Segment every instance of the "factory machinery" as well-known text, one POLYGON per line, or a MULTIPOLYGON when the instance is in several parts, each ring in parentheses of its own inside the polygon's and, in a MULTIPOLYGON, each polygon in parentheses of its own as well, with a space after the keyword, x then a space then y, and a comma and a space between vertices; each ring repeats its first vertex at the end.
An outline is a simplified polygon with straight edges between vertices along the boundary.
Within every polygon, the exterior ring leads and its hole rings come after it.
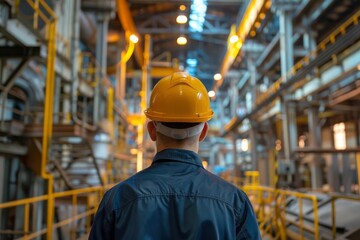
MULTIPOLYGON (((201 144, 199 153, 206 168, 243 189, 251 200, 258 218, 263 239, 360 239, 360 2, 356 0, 243 0, 204 0, 203 25, 198 32, 179 27, 166 17, 175 18, 180 11, 191 16, 196 8, 191 6, 199 1, 130 0, 61 0, 0 0, 0 239, 87 239, 99 202, 105 191, 150 164, 156 149, 146 134, 144 111, 150 90, 159 79, 176 71, 187 71, 205 82, 215 114, 210 123, 208 138, 201 144), (165 40, 178 30, 199 44, 195 47, 182 48, 165 40)), ((193 21, 188 27, 197 26, 193 21)))

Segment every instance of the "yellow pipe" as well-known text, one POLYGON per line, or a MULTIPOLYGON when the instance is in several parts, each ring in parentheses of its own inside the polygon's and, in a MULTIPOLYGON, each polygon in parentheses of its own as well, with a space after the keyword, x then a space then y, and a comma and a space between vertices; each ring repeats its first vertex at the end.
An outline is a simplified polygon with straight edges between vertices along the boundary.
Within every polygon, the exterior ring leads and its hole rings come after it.
MULTIPOLYGON (((136 28, 133 19, 132 15, 131 15, 129 6, 126 0, 118 0, 117 5, 117 13, 121 23, 125 31, 129 32, 138 36, 136 28)), ((139 64, 139 65, 143 66, 144 63, 143 54, 140 44, 138 44, 135 49, 135 55, 136 59, 139 64)))
POLYGON ((134 51, 135 47, 135 43, 134 43, 131 41, 129 41, 128 49, 127 49, 126 53, 122 53, 121 58, 121 63, 127 63, 130 58, 132 55, 134 51))
MULTIPOLYGON (((117 84, 117 91, 116 98, 121 101, 122 101, 125 99, 126 89, 126 62, 122 61, 120 61, 120 75, 119 84, 117 84)), ((122 52, 121 54, 121 58, 123 58, 125 54, 125 53, 122 52)))

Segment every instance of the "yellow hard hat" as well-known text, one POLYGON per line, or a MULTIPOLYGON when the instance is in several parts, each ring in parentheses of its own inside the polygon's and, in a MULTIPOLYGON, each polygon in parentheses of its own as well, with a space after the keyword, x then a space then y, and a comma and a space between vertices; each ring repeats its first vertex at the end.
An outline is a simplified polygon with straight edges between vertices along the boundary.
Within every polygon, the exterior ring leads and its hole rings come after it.
POLYGON ((155 86, 151 94, 149 106, 144 112, 147 117, 153 121, 166 122, 205 122, 211 119, 213 115, 213 112, 210 107, 210 100, 205 87, 200 80, 183 72, 177 72, 161 79, 155 86))

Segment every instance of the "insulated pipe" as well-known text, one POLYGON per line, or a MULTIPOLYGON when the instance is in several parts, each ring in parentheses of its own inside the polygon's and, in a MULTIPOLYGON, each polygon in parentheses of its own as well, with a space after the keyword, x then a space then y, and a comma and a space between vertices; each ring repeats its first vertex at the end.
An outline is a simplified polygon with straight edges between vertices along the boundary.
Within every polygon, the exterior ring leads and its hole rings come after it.
POLYGON ((96 35, 97 31, 95 22, 93 18, 92 18, 88 15, 84 14, 84 12, 79 9, 78 10, 78 15, 77 20, 74 21, 74 24, 80 24, 80 32, 81 40, 86 42, 92 45, 93 44, 95 44, 96 35))
POLYGON ((77 91, 79 83, 78 72, 77 58, 79 38, 79 33, 80 23, 79 19, 81 15, 80 5, 80 1, 74 1, 74 8, 73 31, 72 35, 73 37, 71 43, 71 55, 72 55, 70 59, 72 59, 72 79, 73 79, 71 87, 72 87, 71 92, 71 117, 74 123, 78 124, 91 131, 95 131, 96 127, 78 119, 77 114, 77 91))

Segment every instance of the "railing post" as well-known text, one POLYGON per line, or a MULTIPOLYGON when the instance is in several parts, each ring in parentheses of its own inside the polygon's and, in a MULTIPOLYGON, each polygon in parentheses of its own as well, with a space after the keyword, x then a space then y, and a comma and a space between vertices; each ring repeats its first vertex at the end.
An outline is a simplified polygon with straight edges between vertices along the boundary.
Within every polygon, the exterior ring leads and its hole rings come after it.
POLYGON ((29 227, 29 203, 27 203, 26 205, 25 203, 24 210, 24 240, 27 240, 28 239, 29 227))
MULTIPOLYGON (((72 196, 72 215, 73 219, 76 217, 77 213, 77 196, 75 192, 72 196)), ((76 240, 76 226, 77 220, 74 220, 72 223, 71 234, 71 238, 72 240, 76 240)))
POLYGON ((313 209, 314 215, 313 213, 314 217, 314 229, 315 233, 314 231, 315 240, 318 240, 319 238, 319 231, 318 214, 318 204, 316 196, 313 196, 313 200, 314 210, 313 209))
MULTIPOLYGON (((331 212, 332 228, 332 239, 336 239, 336 219, 335 214, 336 216, 335 209, 335 205, 336 197, 333 197, 332 195, 331 200, 331 212)), ((315 218, 315 215, 314 216, 315 218)))
POLYGON ((357 165, 356 163, 357 172, 358 184, 357 182, 358 186, 358 193, 360 197, 360 153, 358 153, 360 152, 356 153, 356 161, 357 165))
POLYGON ((304 235, 303 222, 303 209, 302 198, 299 197, 298 202, 299 200, 299 217, 300 229, 300 233, 301 239, 304 239, 304 235))

